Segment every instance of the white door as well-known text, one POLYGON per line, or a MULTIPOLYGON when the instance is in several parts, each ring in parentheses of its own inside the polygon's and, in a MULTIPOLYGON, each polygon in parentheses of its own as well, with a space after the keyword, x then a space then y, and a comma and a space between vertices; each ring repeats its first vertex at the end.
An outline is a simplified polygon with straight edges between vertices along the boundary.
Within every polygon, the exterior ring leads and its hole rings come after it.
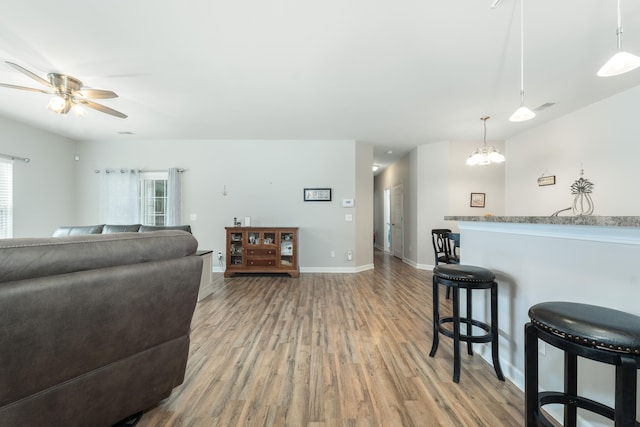
POLYGON ((390 240, 391 238, 391 206, 390 197, 391 189, 384 189, 384 225, 383 248, 384 252, 391 252, 390 240))
POLYGON ((391 199, 391 246, 393 255, 403 260, 403 236, 404 238, 403 229, 403 184, 398 184, 392 188, 391 199))

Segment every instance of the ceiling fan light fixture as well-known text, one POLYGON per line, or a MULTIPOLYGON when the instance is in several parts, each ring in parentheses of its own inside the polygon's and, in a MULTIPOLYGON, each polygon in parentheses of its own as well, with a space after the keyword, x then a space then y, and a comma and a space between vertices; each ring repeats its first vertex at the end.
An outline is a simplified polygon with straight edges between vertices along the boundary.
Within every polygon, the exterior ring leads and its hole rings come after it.
POLYGON ((76 103, 75 102, 71 108, 75 115, 79 117, 84 116, 86 113, 86 109, 80 105, 76 103))
POLYGON ((617 52, 598 70, 597 75, 600 77, 610 77, 626 73, 640 66, 640 58, 637 56, 624 51, 622 48, 622 37, 623 29, 621 23, 620 0, 618 0, 617 3, 617 52))
POLYGON ((62 111, 65 109, 66 105, 66 100, 60 96, 55 96, 50 99, 47 108, 54 112, 59 113, 57 114, 62 114, 62 111))
POLYGON ((104 105, 94 102, 93 99, 106 99, 117 98, 118 96, 115 92, 108 90, 83 88, 82 82, 78 79, 68 75, 57 73, 47 73, 48 81, 42 78, 36 74, 17 64, 7 61, 4 62, 8 65, 32 79, 45 86, 45 89, 40 89, 29 87, 0 83, 0 87, 4 87, 34 92, 39 92, 55 96, 49 102, 47 106, 53 112, 64 115, 73 109, 76 115, 83 115, 87 110, 83 107, 87 107, 112 116, 120 118, 127 118, 127 115, 104 105))

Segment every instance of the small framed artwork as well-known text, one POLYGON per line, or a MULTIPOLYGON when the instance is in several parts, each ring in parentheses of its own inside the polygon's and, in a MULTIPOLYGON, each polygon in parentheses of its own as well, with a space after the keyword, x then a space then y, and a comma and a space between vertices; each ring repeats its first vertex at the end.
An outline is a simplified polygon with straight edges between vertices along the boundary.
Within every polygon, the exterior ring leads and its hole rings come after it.
POLYGON ((474 207, 483 208, 485 207, 485 193, 471 193, 470 200, 470 207, 474 207))
POLYGON ((556 183, 556 176, 543 176, 537 179, 539 187, 540 186, 555 185, 556 183))
POLYGON ((332 200, 331 195, 331 188, 304 188, 304 201, 326 201, 330 202, 332 200))

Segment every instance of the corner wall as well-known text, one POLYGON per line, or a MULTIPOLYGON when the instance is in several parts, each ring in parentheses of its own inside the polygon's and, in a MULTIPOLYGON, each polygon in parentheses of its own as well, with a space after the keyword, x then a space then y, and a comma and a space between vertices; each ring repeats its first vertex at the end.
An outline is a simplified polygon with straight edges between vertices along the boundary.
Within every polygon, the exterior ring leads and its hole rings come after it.
POLYGON ((0 118, 0 127, 2 131, 1 153, 30 158, 31 162, 14 161, 14 189, 13 237, 38 237, 51 236, 58 226, 76 223, 75 163, 74 158, 76 145, 75 141, 4 118, 0 118))

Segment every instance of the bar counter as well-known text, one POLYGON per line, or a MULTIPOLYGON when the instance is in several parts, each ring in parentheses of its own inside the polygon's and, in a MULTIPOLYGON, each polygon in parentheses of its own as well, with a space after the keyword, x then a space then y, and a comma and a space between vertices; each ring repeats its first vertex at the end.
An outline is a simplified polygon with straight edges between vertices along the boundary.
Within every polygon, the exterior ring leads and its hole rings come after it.
MULTIPOLYGON (((446 221, 457 221, 461 236, 461 263, 480 266, 491 269, 497 276, 499 292, 500 358, 504 373, 514 384, 523 389, 524 351, 524 324, 529 321, 528 310, 534 304, 545 301, 571 301, 608 307, 640 315, 640 216, 564 216, 550 217, 528 216, 446 216, 446 221)), ((579 365, 579 385, 589 397, 611 405, 613 401, 613 368, 581 358, 579 365)), ((542 345, 540 351, 540 387, 549 390, 562 390, 563 358, 559 350, 542 345)), ((480 320, 488 316, 488 299, 481 295, 474 298, 474 312, 480 320)), ((486 345, 474 345, 482 357, 490 361, 490 352, 486 345)), ((586 425, 601 426, 600 420, 589 418, 581 421, 586 425)), ((563 419, 559 409, 551 415, 563 419)))
POLYGON ((578 225, 591 226, 624 227, 640 227, 640 216, 597 216, 593 215, 573 216, 498 216, 488 215, 486 216, 446 216, 444 220, 472 222, 503 223, 534 224, 578 225))

